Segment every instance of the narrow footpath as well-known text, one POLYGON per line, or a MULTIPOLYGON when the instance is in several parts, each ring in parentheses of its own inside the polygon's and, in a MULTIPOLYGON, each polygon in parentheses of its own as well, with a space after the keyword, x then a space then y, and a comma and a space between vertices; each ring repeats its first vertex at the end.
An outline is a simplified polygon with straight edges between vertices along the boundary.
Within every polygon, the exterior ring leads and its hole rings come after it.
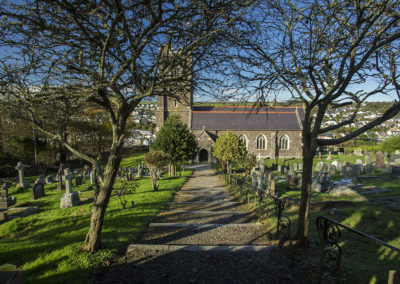
POLYGON ((140 241, 129 246, 126 255, 116 264, 98 274, 96 279, 100 282, 117 283, 291 283, 299 283, 299 276, 301 272, 296 264, 296 260, 284 249, 270 244, 265 226, 258 222, 254 214, 247 210, 246 206, 234 200, 217 176, 208 165, 199 165, 182 189, 177 194, 166 210, 158 215, 155 222, 151 223, 143 233, 140 241))

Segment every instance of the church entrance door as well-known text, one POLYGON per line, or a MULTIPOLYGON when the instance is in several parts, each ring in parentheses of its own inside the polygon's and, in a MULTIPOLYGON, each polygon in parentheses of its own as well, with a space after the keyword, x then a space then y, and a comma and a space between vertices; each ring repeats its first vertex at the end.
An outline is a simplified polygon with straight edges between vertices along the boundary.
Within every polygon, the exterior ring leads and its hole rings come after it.
POLYGON ((201 149, 199 153, 199 161, 200 163, 204 162, 208 162, 208 151, 205 149, 201 149))

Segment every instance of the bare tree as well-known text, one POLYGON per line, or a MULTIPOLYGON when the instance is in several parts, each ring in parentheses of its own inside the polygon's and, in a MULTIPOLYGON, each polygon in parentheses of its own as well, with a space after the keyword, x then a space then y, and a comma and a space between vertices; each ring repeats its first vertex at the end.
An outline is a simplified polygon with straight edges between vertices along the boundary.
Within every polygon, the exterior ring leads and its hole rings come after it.
POLYGON ((155 1, 106 1, 27 0, 15 2, 3 1, 0 7, 1 19, 0 45, 2 49, 1 64, 1 99, 19 111, 22 118, 27 119, 40 131, 53 139, 57 140, 73 154, 93 164, 97 176, 90 227, 83 247, 90 252, 100 248, 101 242, 100 235, 106 210, 121 157, 127 119, 141 100, 163 90, 164 95, 174 96, 179 82, 186 81, 201 68, 196 69, 207 48, 213 43, 222 29, 233 20, 243 4, 238 5, 233 1, 155 1), (112 142, 110 146, 110 154, 103 174, 98 160, 78 150, 65 139, 65 130, 75 110, 87 102, 95 103, 106 111, 112 128, 112 142), (170 76, 177 68, 191 61, 194 67, 187 69, 178 76, 170 76), (52 131, 47 128, 49 123, 59 124, 58 131, 52 131), (172 52, 174 48, 180 52, 172 52))
POLYGON ((349 140, 393 117, 400 111, 399 75, 400 19, 400 8, 397 1, 281 1, 275 0, 252 7, 239 23, 232 23, 229 38, 232 44, 228 53, 230 62, 229 68, 225 68, 226 82, 240 87, 245 86, 249 94, 255 96, 261 101, 277 99, 286 93, 292 101, 303 103, 305 110, 302 133, 303 141, 303 176, 297 233, 296 238, 301 244, 306 242, 308 234, 313 159, 318 146, 335 145, 349 140), (318 139, 318 135, 326 132, 340 129, 356 121, 362 103, 375 94, 390 95, 395 98, 392 105, 379 117, 343 137, 331 140, 318 139), (337 120, 334 126, 323 127, 322 122, 325 116, 329 115, 329 109, 352 106, 352 110, 341 120, 337 120), (367 88, 363 83, 373 83, 367 88))

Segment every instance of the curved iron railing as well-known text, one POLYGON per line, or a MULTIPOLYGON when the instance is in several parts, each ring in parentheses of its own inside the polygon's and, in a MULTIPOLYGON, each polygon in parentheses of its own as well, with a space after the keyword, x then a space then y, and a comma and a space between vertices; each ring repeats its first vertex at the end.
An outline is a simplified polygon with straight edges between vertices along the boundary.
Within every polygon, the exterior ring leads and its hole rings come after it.
POLYGON ((349 227, 338 222, 334 220, 324 216, 318 216, 316 220, 316 226, 319 238, 320 238, 320 253, 319 276, 319 283, 322 283, 323 274, 327 273, 335 278, 335 283, 340 283, 340 268, 342 253, 342 249, 339 244, 339 240, 342 236, 341 232, 341 228, 376 242, 395 251, 400 253, 400 249, 374 237, 349 227), (327 260, 328 261, 335 264, 333 265, 327 264, 327 260))

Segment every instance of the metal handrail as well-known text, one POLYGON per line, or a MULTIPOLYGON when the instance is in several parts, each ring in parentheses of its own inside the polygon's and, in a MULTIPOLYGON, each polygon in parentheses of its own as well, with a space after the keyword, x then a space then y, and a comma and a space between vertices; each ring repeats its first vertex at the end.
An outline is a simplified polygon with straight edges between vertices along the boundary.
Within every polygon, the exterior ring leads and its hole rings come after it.
POLYGON ((351 232, 380 244, 392 250, 400 253, 400 249, 374 237, 349 227, 338 222, 334 220, 324 216, 318 216, 316 220, 316 226, 317 230, 320 240, 320 254, 319 277, 319 283, 322 283, 322 277, 324 273, 324 270, 328 270, 327 272, 335 276, 336 283, 340 283, 340 268, 342 253, 342 248, 339 244, 339 239, 341 236, 341 228, 345 229, 351 232), (327 259, 334 260, 336 263, 333 270, 329 271, 329 269, 324 269, 324 260, 327 255, 331 256, 327 259))

